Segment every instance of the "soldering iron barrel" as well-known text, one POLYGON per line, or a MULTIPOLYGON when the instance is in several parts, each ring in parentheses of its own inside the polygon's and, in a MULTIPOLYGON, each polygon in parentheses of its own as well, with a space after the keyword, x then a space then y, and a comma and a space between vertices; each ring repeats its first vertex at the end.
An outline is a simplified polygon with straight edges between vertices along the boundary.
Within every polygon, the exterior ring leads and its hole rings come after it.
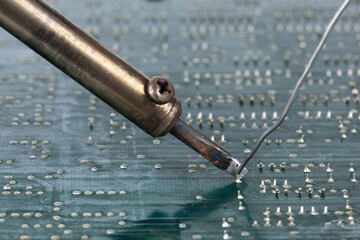
POLYGON ((98 41, 85 32, 41 0, 0 0, 0 25, 6 30, 24 43, 101 99, 153 137, 164 135, 173 128, 181 113, 181 103, 174 97, 170 102, 163 104, 156 104, 150 97, 147 91, 147 86, 149 79, 105 47, 98 41))

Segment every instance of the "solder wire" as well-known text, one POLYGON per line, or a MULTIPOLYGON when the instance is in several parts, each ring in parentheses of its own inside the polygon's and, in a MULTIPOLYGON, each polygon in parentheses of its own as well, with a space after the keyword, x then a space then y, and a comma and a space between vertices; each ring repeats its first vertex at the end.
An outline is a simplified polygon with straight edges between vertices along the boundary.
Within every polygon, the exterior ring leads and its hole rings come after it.
POLYGON ((272 126, 265 130, 256 143, 254 147, 250 153, 243 161, 241 165, 237 171, 237 175, 239 175, 249 161, 255 154, 266 137, 280 126, 284 120, 291 107, 295 100, 302 85, 304 81, 308 75, 314 63, 321 51, 326 41, 334 26, 344 11, 351 1, 352 0, 345 0, 338 10, 336 12, 326 29, 320 41, 310 59, 303 72, 301 76, 297 82, 289 99, 280 117, 272 126))

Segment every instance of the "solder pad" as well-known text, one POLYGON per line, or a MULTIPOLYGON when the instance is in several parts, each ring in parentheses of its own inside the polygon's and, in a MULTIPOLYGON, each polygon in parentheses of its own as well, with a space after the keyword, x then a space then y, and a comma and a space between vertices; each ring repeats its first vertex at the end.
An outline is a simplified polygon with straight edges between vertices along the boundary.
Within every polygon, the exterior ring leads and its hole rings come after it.
MULTIPOLYGON (((358 168, 360 170, 359 105, 360 2, 354 0, 336 26, 287 118, 279 130, 270 135, 248 166, 249 172, 242 183, 235 183, 233 177, 218 169, 170 135, 154 140, 3 30, 0 31, 0 181, 2 188, 0 196, 0 239, 269 239, 360 239, 360 231, 358 218, 360 201, 358 168)), ((221 145, 241 161, 254 145, 261 132, 279 116, 297 80, 329 21, 341 2, 332 0, 305 1, 285 0, 206 0, 148 1, 84 0, 80 1, 60 0, 48 0, 50 4, 148 76, 163 75, 172 81, 183 106, 182 118, 221 145)))

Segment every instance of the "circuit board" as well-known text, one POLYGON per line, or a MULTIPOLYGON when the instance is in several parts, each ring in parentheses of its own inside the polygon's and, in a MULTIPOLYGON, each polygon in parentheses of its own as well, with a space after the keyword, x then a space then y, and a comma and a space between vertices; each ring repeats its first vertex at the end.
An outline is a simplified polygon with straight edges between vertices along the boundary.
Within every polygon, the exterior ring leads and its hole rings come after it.
MULTIPOLYGON (((247 167, 249 171, 241 183, 236 183, 233 177, 221 171, 171 135, 153 139, 5 31, 0 29, 0 148, 0 239, 204 239, 360 239, 360 230, 358 218, 360 203, 360 176, 356 173, 360 166, 359 64, 360 58, 360 1, 353 1, 337 24, 282 126, 270 135, 247 167)), ((49 0, 47 2, 149 77, 161 75, 171 80, 183 107, 182 119, 218 143, 241 161, 250 151, 260 134, 279 117, 297 80, 341 1, 329 0, 309 1, 261 0, 123 0, 49 0)))

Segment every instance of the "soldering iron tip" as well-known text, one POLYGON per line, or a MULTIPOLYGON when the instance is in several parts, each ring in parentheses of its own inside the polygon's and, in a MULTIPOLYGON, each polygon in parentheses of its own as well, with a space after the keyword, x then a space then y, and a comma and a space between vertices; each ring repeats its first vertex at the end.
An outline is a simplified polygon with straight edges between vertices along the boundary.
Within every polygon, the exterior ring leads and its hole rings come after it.
POLYGON ((238 178, 242 178, 247 172, 247 170, 243 169, 240 174, 237 174, 241 165, 238 160, 229 153, 214 142, 209 139, 186 123, 183 120, 179 119, 170 133, 180 140, 188 146, 198 152, 202 156, 212 163, 217 167, 225 171, 233 176, 238 178))
POLYGON ((247 173, 249 171, 245 168, 241 171, 239 172, 240 167, 241 165, 237 159, 230 155, 229 156, 230 160, 231 158, 230 164, 227 170, 225 171, 232 175, 238 178, 238 179, 242 179, 247 173))

